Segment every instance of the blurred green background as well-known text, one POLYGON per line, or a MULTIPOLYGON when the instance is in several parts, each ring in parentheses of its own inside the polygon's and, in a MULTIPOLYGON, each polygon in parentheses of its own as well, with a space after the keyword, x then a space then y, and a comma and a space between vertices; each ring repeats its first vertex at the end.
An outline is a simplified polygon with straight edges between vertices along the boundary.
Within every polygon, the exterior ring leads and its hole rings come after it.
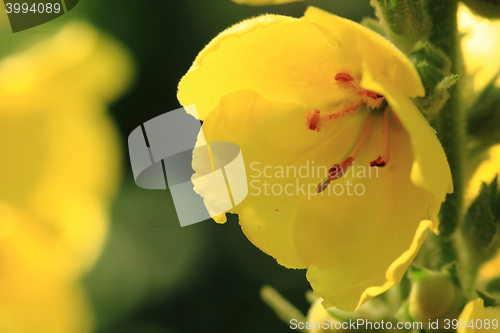
POLYGON ((125 171, 121 189, 114 205, 110 237, 98 263, 85 280, 94 307, 99 332, 146 333, 179 332, 287 332, 291 330, 259 298, 259 289, 266 284, 275 288, 305 313, 309 306, 304 293, 310 289, 303 270, 286 270, 250 243, 242 233, 235 216, 231 216, 226 224, 220 225, 207 221, 180 229, 169 191, 143 190, 134 184, 127 153, 126 138, 130 132, 142 123, 165 112, 180 107, 176 97, 177 83, 190 66, 199 51, 214 37, 226 28, 244 19, 266 13, 272 13, 300 17, 310 4, 359 22, 364 17, 374 15, 368 0, 313 0, 277 6, 253 7, 238 5, 228 0, 135 1, 127 0, 81 0, 78 6, 66 15, 44 25, 14 34, 6 29, 0 30, 4 45, 0 52, 0 56, 21 50, 52 35, 66 22, 78 19, 87 21, 121 41, 134 57, 137 72, 133 87, 117 102, 111 106, 111 113, 120 129, 125 171))

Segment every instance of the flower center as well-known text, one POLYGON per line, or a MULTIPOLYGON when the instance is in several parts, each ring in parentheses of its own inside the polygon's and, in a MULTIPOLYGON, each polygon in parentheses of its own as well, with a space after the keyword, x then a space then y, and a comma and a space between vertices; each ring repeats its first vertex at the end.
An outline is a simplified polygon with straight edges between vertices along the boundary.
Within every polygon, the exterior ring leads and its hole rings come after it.
POLYGON ((328 125, 329 121, 339 118, 360 109, 364 104, 372 109, 376 109, 380 107, 385 100, 383 96, 379 95, 375 92, 363 89, 359 86, 359 79, 357 79, 348 73, 344 72, 340 72, 335 75, 335 80, 340 91, 344 92, 346 96, 346 100, 335 106, 328 112, 323 112, 317 109, 313 111, 308 111, 305 116, 306 120, 305 124, 307 129, 319 132, 328 125))
POLYGON ((354 101, 348 107, 341 110, 340 112, 325 116, 321 116, 321 111, 308 112, 306 116, 306 124, 310 130, 321 131, 322 121, 326 119, 331 120, 358 109, 365 104, 373 109, 368 111, 368 115, 360 132, 354 144, 341 163, 336 163, 330 166, 328 176, 319 183, 317 187, 317 193, 324 191, 331 181, 341 178, 346 174, 356 159, 372 129, 377 116, 373 110, 383 106, 383 153, 369 163, 371 167, 383 167, 387 165, 389 161, 390 152, 389 147, 390 144, 389 139, 390 135, 389 120, 390 108, 383 105, 384 97, 368 90, 361 90, 356 86, 354 77, 346 73, 339 73, 334 77, 340 88, 346 90, 350 97, 354 97, 354 101))

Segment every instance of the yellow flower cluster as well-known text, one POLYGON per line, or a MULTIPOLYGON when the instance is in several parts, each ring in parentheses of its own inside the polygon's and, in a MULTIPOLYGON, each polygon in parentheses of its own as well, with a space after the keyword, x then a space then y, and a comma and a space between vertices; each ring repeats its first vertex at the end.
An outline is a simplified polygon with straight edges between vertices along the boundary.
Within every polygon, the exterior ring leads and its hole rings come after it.
MULTIPOLYGON (((464 60, 468 75, 473 76, 474 89, 479 92, 500 70, 500 63, 497 56, 500 52, 500 22, 490 20, 473 15, 467 7, 461 5, 458 16, 460 30, 464 35, 462 42, 462 47, 464 54, 464 60)), ((486 320, 490 322, 495 319, 500 325, 500 308, 484 308, 484 301, 479 298, 468 303, 458 320, 467 323, 466 327, 458 327, 457 333, 464 333, 487 332, 493 330, 484 327, 486 320), (479 328, 468 326, 472 323, 482 323, 483 327, 479 328)), ((467 194, 469 201, 478 194, 482 182, 490 183, 496 175, 500 173, 500 145, 494 145, 487 152, 488 157, 477 169, 469 181, 467 194)), ((498 255, 482 266, 479 275, 479 279, 487 279, 500 277, 500 252, 498 255)), ((496 86, 500 86, 500 79, 495 82, 496 86)))
MULTIPOLYGON (((473 77, 474 85, 475 90, 480 91, 500 70, 500 63, 497 56, 500 52, 500 21, 493 21, 473 15, 466 7, 462 5, 458 13, 460 31, 465 35, 462 41, 462 46, 467 73, 473 77)), ((479 192, 482 182, 490 183, 497 174, 500 174, 500 145, 494 145, 487 152, 487 159, 481 163, 469 181, 467 194, 469 201, 475 197, 479 192)), ((500 253, 498 255, 483 266, 480 272, 480 277, 485 278, 492 278, 500 275, 500 253)), ((500 78, 495 84, 500 87, 500 78)))
POLYGON ((131 59, 122 46, 85 23, 72 23, 48 40, 22 53, 12 55, 0 60, 0 331, 12 333, 79 333, 90 332, 92 328, 91 312, 79 280, 93 265, 100 253, 107 234, 109 206, 120 177, 120 150, 115 126, 106 113, 106 105, 118 97, 130 82, 132 73, 131 59))

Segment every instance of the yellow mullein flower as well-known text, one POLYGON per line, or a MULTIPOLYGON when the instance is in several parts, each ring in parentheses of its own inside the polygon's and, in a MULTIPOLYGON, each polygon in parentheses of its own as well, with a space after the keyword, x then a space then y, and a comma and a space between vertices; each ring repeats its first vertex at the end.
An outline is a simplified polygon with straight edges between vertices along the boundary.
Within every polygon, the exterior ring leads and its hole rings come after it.
POLYGON ((497 74, 500 69, 500 63, 497 58, 500 53, 500 21, 489 20, 473 14, 463 3, 459 8, 458 14, 459 30, 465 36, 461 39, 465 65, 468 73, 473 76, 474 88, 480 90, 497 74))
POLYGON ((0 172, 0 331, 12 333, 37 332, 46 333, 91 332, 91 316, 78 280, 93 264, 101 251, 107 234, 109 205, 120 178, 120 152, 116 128, 105 112, 106 104, 116 98, 131 81, 131 61, 125 50, 112 39, 101 34, 86 23, 74 23, 67 26, 52 38, 22 53, 0 60, 0 151, 2 155, 0 172))
POLYGON ((483 299, 477 298, 466 305, 458 319, 457 329, 457 333, 470 333, 493 332, 500 332, 500 308, 485 308, 483 299))
MULTIPOLYGON (((407 58, 387 40, 356 23, 311 7, 301 19, 280 16, 266 15, 242 22, 220 34, 201 52, 179 85, 178 97, 182 105, 196 105, 200 119, 204 120, 203 131, 207 142, 231 142, 240 145, 249 177, 251 191, 244 201, 229 212, 238 214, 243 231, 249 240, 284 266, 291 268, 308 268, 307 276, 316 295, 324 299, 323 305, 352 312, 365 302, 398 283, 423 243, 427 227, 437 233, 437 214, 447 193, 452 191, 451 175, 443 150, 433 130, 409 98, 424 95, 424 89, 416 71, 407 58), (272 182, 270 189, 281 189, 281 196, 266 192, 265 182, 272 182), (348 194, 349 186, 364 188, 364 193, 348 194), (307 167, 307 175, 293 172, 307 167), (348 190, 340 196, 338 186, 348 190), (364 169, 365 176, 359 174, 360 168, 364 169)), ((203 194, 207 190, 199 181, 195 190, 203 194)), ((203 169, 195 160, 192 167, 197 171, 203 169)))
POLYGON ((267 5, 273 5, 284 4, 293 2, 304 1, 302 0, 231 0, 234 2, 240 4, 245 4, 254 6, 267 5))

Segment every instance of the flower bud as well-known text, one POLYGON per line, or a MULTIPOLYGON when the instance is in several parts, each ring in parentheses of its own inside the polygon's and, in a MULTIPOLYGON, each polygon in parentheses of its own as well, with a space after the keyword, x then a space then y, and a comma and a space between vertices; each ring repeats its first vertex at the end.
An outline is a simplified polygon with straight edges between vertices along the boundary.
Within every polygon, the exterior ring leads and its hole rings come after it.
POLYGON ((425 9, 424 1, 420 0, 372 0, 372 4, 376 10, 376 14, 387 32, 388 37, 406 54, 416 42, 420 40, 426 40, 430 32, 431 24, 430 18, 425 9))
POLYGON ((439 49, 431 44, 426 42, 418 42, 411 51, 410 57, 421 79, 425 89, 425 97, 416 98, 415 102, 420 108, 430 122, 447 100, 449 97, 448 89, 458 80, 458 75, 450 75, 451 63, 447 55, 439 49))
POLYGON ((428 323, 428 321, 438 318, 446 313, 452 306, 454 302, 456 294, 456 286, 450 275, 446 273, 440 273, 426 272, 415 279, 409 300, 409 312, 413 320, 419 322, 428 323))

